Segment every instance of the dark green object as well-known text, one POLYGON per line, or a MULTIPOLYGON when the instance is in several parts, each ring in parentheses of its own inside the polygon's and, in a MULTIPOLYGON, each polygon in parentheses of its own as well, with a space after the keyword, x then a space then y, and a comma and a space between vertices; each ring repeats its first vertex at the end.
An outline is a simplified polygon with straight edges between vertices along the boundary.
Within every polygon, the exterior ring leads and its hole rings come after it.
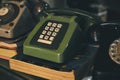
POLYGON ((78 12, 74 10, 53 10, 53 13, 52 10, 50 12, 49 10, 47 14, 46 12, 46 16, 42 16, 41 19, 41 21, 37 24, 33 30, 27 38, 24 43, 23 50, 24 54, 35 57, 45 60, 46 60, 58 63, 63 63, 69 60, 76 55, 77 51, 79 51, 85 46, 83 46, 85 41, 88 41, 86 40, 85 40, 87 32, 85 31, 88 31, 90 27, 96 24, 97 19, 92 15, 88 13, 83 11, 79 12, 78 12), (52 32, 51 29, 53 26, 54 30, 52 32), (54 23, 57 24, 55 27, 54 23), (59 28, 58 26, 63 25, 59 28), (52 34, 49 34, 50 33, 52 34))
POLYGON ((68 59, 74 55, 74 53, 70 53, 74 51, 72 48, 73 48, 70 43, 76 42, 74 41, 77 40, 76 37, 81 37, 79 36, 75 36, 80 33, 80 30, 77 23, 75 22, 76 16, 69 17, 59 16, 55 16, 51 14, 49 14, 48 17, 45 18, 40 21, 35 28, 31 33, 26 40, 24 44, 24 54, 30 55, 36 57, 51 61, 59 63, 61 63, 68 59), (52 24, 56 23, 57 25, 57 26, 61 24, 62 25, 61 28, 59 28, 46 25, 49 24, 50 21, 52 24), (38 39, 40 36, 39 35, 44 35, 43 39, 38 39), (46 26, 50 27, 49 28, 49 30, 45 30, 46 26), (59 29, 61 31, 57 32, 55 31, 55 29, 59 29), (46 40, 44 40, 44 39, 46 36, 50 38, 46 40), (55 28, 54 31, 50 31, 51 28, 55 28), (51 37, 55 39, 53 40, 49 40, 51 37), (38 35, 36 34, 37 32, 41 32, 38 35), (45 31, 47 31, 45 35, 43 32, 45 31), (49 35, 50 34, 46 34, 50 32, 51 34, 49 35), (38 40, 43 40, 39 42, 38 40), (55 35, 52 34, 56 33, 55 35))

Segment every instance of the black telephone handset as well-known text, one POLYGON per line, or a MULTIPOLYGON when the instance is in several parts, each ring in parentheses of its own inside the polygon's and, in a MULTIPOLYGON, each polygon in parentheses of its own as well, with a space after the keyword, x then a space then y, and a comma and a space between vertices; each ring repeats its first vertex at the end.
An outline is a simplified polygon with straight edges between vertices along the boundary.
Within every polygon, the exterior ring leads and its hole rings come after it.
MULTIPOLYGON (((50 9, 52 10, 47 10, 40 14, 40 21, 33 30, 27 38, 24 43, 23 49, 24 53, 24 54, 36 57, 42 59, 58 63, 63 63, 69 60, 74 56, 75 56, 78 50, 83 50, 80 48, 83 48, 83 45, 87 45, 89 44, 88 37, 87 35, 89 34, 88 32, 93 29, 92 33, 94 30, 94 28, 96 28, 100 22, 101 22, 99 18, 91 14, 84 11, 72 9, 50 9)), ((92 40, 91 38, 90 40, 92 40)), ((91 41, 90 42, 91 44, 91 41)))

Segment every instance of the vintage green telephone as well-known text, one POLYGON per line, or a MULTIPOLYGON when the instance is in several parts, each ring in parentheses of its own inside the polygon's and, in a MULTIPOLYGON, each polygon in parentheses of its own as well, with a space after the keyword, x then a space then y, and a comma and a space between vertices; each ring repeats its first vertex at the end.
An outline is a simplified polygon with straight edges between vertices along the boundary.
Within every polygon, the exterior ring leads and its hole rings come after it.
POLYGON ((41 59, 46 60, 57 63, 63 63, 69 60, 77 54, 77 52, 75 51, 82 49, 83 45, 87 43, 88 42, 84 42, 87 41, 85 36, 86 36, 88 30, 93 27, 98 23, 100 22, 98 17, 89 13, 80 10, 68 9, 53 9, 45 11, 44 12, 40 14, 40 20, 39 22, 33 30, 29 35, 25 41, 23 46, 23 50, 24 54, 31 56, 33 56, 41 59))

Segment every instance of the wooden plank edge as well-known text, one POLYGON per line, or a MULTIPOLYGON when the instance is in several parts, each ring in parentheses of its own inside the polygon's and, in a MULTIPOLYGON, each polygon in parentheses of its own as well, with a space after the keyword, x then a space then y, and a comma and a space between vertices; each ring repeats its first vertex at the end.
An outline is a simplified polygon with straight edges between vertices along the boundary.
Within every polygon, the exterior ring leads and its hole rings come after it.
POLYGON ((59 71, 51 69, 45 67, 39 66, 25 62, 18 60, 14 59, 10 59, 10 69, 11 69, 22 72, 33 75, 38 77, 42 77, 50 80, 74 80, 75 78, 74 79, 75 75, 74 77, 74 71, 69 72, 59 71))

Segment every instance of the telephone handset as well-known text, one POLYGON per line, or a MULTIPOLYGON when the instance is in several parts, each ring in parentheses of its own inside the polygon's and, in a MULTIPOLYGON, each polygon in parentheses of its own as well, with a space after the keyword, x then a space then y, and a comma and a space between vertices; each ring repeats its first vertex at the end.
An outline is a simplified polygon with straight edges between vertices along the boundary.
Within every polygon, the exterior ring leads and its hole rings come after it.
POLYGON ((66 15, 66 17, 73 16, 77 16, 76 20, 74 21, 76 21, 78 25, 83 25, 85 26, 80 26, 81 29, 85 32, 86 32, 90 29, 95 25, 101 23, 100 17, 97 16, 88 12, 82 10, 74 9, 50 9, 52 10, 48 10, 47 9, 46 14, 49 13, 55 13, 53 14, 59 16, 60 15, 65 17, 66 15))
POLYGON ((100 24, 103 22, 99 19, 101 18, 95 15, 82 10, 72 9, 66 9, 68 10, 64 9, 62 11, 58 9, 57 10, 55 9, 51 9, 53 10, 49 10, 46 12, 52 13, 53 12, 57 15, 62 15, 67 16, 65 15, 69 16, 73 16, 72 15, 78 16, 77 17, 76 21, 82 30, 82 32, 85 38, 87 38, 86 42, 87 41, 89 43, 94 44, 92 43, 97 44, 99 43, 99 39, 100 33, 99 35, 100 31, 99 33, 100 24), (80 26, 81 25, 83 26, 80 26))
POLYGON ((32 31, 29 35, 25 41, 23 46, 23 50, 24 54, 46 60, 58 63, 61 63, 65 62, 69 60, 74 56, 75 56, 77 52, 76 52, 77 50, 82 48, 86 37, 83 36, 85 36, 84 33, 86 31, 92 26, 100 22, 95 16, 83 11, 71 10, 72 9, 58 10, 54 9, 52 10, 48 10, 45 12, 41 13, 40 21, 32 31))

